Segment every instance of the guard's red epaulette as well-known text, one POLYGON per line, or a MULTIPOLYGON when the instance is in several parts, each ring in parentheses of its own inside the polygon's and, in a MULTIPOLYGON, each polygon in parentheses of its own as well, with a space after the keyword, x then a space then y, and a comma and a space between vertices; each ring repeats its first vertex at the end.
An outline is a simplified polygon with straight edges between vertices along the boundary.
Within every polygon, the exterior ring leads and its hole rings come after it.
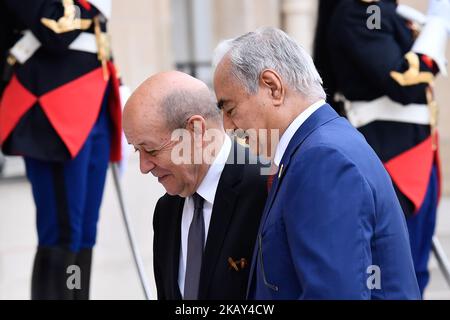
POLYGON ((439 70, 437 65, 434 61, 433 59, 426 55, 422 55, 421 58, 422 62, 424 62, 427 67, 432 70, 432 71, 435 75, 439 70))
POLYGON ((90 3, 86 0, 77 0, 77 1, 81 6, 87 10, 89 10, 90 12, 91 8, 92 8, 90 3))

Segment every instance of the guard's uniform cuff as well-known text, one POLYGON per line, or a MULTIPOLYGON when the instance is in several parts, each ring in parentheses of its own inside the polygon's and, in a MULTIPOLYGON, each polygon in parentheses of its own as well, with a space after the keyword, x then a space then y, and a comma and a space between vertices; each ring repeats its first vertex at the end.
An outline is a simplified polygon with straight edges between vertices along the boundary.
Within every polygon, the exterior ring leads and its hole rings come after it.
POLYGON ((414 44, 412 50, 413 52, 426 55, 434 60, 438 67, 440 72, 445 76, 447 76, 447 71, 446 69, 447 63, 445 55, 446 55, 447 38, 448 36, 446 23, 443 19, 437 18, 430 18, 422 30, 418 38, 414 44))

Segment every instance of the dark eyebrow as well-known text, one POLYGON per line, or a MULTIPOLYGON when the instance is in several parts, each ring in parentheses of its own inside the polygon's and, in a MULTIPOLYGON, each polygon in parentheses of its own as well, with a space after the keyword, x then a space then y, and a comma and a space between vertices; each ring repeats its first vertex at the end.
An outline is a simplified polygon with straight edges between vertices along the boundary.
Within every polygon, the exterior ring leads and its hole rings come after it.
POLYGON ((217 105, 218 109, 222 110, 224 106, 227 102, 229 102, 228 100, 222 99, 218 101, 217 105))
POLYGON ((220 110, 224 109, 223 108, 224 101, 223 100, 219 100, 217 104, 217 108, 220 110))

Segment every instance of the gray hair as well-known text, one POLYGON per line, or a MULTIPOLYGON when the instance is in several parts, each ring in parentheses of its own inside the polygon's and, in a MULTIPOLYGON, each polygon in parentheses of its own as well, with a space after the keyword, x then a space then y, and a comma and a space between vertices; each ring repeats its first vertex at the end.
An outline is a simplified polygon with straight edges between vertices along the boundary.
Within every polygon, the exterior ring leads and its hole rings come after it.
POLYGON ((231 66, 231 72, 244 86, 249 94, 253 94, 257 93, 259 85, 259 78, 262 72, 266 69, 272 69, 278 73, 289 86, 307 98, 311 99, 325 99, 326 95, 322 85, 322 80, 316 68, 310 55, 297 43, 283 31, 273 27, 264 27, 236 38, 223 41, 217 46, 214 55, 213 64, 214 69, 226 55, 230 58, 231 66))
POLYGON ((195 115, 199 115, 206 119, 212 120, 213 121, 221 126, 223 126, 221 111, 217 107, 216 101, 213 94, 208 90, 174 90, 162 99, 161 108, 162 114, 166 120, 166 124, 169 130, 173 130, 185 127, 187 119, 195 115))

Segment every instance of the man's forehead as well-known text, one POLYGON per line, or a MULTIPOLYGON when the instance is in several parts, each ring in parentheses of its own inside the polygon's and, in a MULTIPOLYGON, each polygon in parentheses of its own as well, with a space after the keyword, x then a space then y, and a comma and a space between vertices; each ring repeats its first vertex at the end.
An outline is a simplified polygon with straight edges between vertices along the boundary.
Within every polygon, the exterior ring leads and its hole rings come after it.
POLYGON ((124 130, 127 136, 130 140, 129 142, 136 145, 146 142, 148 144, 154 141, 158 141, 162 136, 167 134, 166 129, 163 122, 162 115, 156 113, 151 115, 149 114, 143 114, 135 113, 129 117, 124 119, 124 130))
POLYGON ((152 97, 147 94, 143 93, 142 90, 134 92, 132 96, 128 100, 126 104, 124 109, 123 116, 124 124, 129 123, 139 123, 140 119, 144 119, 148 118, 152 119, 155 118, 155 113, 157 117, 157 112, 155 112, 156 106, 156 101, 152 97))
POLYGON ((219 71, 220 73, 215 75, 214 82, 214 87, 216 95, 218 102, 222 101, 223 102, 227 102, 234 99, 235 96, 242 93, 243 87, 238 79, 234 76, 233 76, 231 72, 226 71, 219 71))
POLYGON ((137 130, 134 135, 131 136, 128 142, 133 145, 137 147, 146 147, 150 148, 157 147, 166 139, 167 133, 156 130, 151 131, 147 131, 137 130))
POLYGON ((230 100, 232 95, 233 95, 236 88, 236 84, 233 78, 230 77, 225 74, 216 75, 216 76, 214 80, 214 88, 216 96, 218 102, 221 100, 230 100))
POLYGON ((230 73, 231 61, 229 56, 225 56, 218 64, 215 70, 215 78, 221 78, 228 77, 229 73, 230 73))

